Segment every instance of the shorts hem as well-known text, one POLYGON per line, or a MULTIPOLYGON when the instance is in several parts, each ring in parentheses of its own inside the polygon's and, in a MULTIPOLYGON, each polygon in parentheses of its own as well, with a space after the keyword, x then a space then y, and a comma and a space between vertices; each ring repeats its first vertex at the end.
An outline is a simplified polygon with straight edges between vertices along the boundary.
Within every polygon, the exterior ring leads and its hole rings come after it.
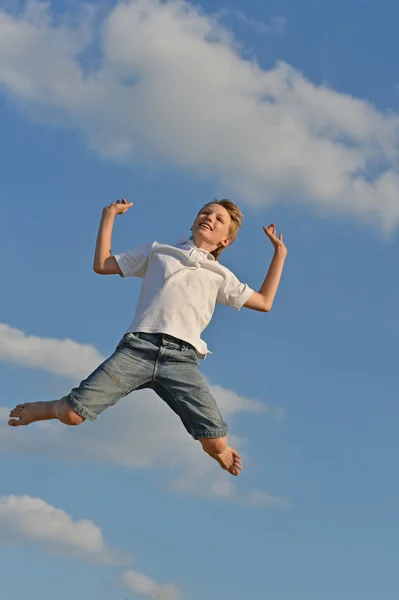
POLYGON ((228 428, 218 428, 216 429, 198 430, 192 431, 192 435, 195 440, 198 440, 199 438, 216 439, 226 437, 228 433, 228 428))
POLYGON ((90 421, 94 421, 98 419, 98 415, 80 403, 80 402, 70 395, 66 399, 66 403, 78 414, 83 418, 90 421))

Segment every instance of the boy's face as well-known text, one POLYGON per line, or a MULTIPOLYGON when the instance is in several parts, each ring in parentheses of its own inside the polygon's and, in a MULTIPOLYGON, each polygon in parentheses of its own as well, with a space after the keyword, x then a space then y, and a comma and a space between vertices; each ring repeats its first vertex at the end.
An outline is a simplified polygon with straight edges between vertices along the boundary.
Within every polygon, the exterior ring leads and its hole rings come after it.
POLYGON ((202 247, 210 251, 214 250, 222 245, 225 247, 230 243, 229 233, 231 222, 231 218, 228 212, 222 205, 214 204, 210 204, 201 210, 194 222, 191 229, 193 236, 193 240, 197 247, 202 247))

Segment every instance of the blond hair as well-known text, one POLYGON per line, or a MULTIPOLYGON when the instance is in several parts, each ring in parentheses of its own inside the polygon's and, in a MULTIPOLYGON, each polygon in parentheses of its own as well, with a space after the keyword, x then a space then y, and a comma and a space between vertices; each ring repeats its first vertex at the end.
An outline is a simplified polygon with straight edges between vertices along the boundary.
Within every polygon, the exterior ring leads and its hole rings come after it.
MULTIPOLYGON (((228 199, 223 199, 219 200, 215 199, 214 200, 203 205, 201 209, 198 214, 207 207, 213 205, 220 205, 224 207, 229 214, 231 221, 229 229, 228 236, 230 239, 230 244, 234 242, 237 236, 239 230, 242 224, 244 218, 243 214, 235 203, 228 199)), ((217 261, 220 254, 225 247, 221 245, 213 251, 211 253, 217 261)))

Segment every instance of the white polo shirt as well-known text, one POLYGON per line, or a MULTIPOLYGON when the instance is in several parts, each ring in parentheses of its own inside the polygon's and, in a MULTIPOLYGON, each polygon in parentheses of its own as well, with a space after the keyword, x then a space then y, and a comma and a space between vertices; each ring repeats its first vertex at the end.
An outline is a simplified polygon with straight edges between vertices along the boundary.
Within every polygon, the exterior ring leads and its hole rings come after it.
POLYGON ((134 319, 127 332, 161 333, 171 335, 194 346, 200 358, 205 358, 209 351, 206 344, 201 338, 201 334, 211 320, 216 303, 232 306, 238 310, 247 302, 253 291, 248 285, 241 283, 231 271, 222 265, 207 251, 197 248, 191 239, 175 246, 162 244, 155 241, 151 244, 139 246, 115 256, 123 277, 135 276, 143 279, 140 296, 136 308, 134 319))

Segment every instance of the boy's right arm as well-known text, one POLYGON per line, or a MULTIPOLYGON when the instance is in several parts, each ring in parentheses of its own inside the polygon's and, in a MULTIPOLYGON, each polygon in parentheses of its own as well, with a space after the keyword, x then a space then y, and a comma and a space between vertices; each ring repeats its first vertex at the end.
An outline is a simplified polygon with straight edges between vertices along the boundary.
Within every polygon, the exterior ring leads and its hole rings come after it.
POLYGON ((112 254, 112 233, 115 216, 119 214, 124 214, 134 203, 129 203, 124 199, 106 206, 103 210, 97 237, 95 253, 93 265, 93 269, 96 273, 105 275, 112 274, 117 274, 122 275, 121 270, 116 260, 112 254))

